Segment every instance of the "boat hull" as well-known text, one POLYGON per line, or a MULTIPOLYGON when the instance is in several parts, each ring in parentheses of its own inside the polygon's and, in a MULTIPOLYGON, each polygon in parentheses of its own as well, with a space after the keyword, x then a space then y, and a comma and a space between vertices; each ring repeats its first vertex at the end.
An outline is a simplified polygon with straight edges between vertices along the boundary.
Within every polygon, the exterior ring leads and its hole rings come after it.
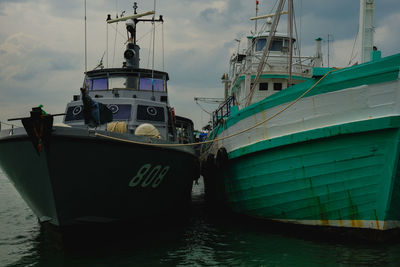
POLYGON ((230 159, 222 170, 225 195, 225 200, 232 211, 254 217, 299 224, 387 230, 400 227, 400 178, 398 173, 399 143, 400 132, 397 124, 391 128, 351 133, 342 135, 329 136, 271 148, 239 156, 232 154, 230 159))
POLYGON ((400 82, 399 75, 400 54, 387 58, 334 72, 328 76, 290 108, 286 110, 287 106, 310 88, 317 80, 311 81, 296 85, 237 112, 224 119, 210 134, 210 139, 230 137, 203 147, 203 175, 205 175, 206 194, 210 193, 209 199, 225 202, 232 211, 253 217, 305 225, 331 226, 344 228, 384 230, 400 229, 400 186, 398 165, 399 155, 400 82), (226 150, 226 158, 218 155, 222 150, 226 150), (263 121, 266 122, 254 128, 252 126, 263 121), (206 170, 214 168, 215 175, 206 170), (214 163, 209 160, 215 155, 214 163))
POLYGON ((151 220, 179 212, 189 204, 193 180, 195 176, 197 160, 194 154, 184 150, 154 146, 148 146, 112 140, 89 134, 87 130, 78 130, 70 128, 60 129, 55 128, 49 140, 49 148, 38 154, 28 137, 23 134, 0 139, 0 162, 1 166, 22 197, 38 217, 40 222, 46 222, 58 227, 70 226, 85 223, 102 223, 124 221, 142 221, 151 220))

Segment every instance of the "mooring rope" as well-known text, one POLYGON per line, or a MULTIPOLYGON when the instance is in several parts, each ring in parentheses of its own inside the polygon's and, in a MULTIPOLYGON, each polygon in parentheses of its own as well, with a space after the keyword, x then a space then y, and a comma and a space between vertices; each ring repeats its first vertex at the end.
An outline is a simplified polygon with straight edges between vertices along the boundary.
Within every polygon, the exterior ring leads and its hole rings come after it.
POLYGON ((282 109, 273 115, 258 123, 248 128, 242 130, 233 134, 222 137, 204 141, 200 142, 181 144, 169 144, 149 143, 141 142, 114 137, 109 136, 98 133, 95 133, 95 136, 97 136, 118 141, 123 142, 144 145, 151 146, 172 147, 193 146, 205 144, 212 143, 220 141, 231 138, 238 135, 242 134, 255 128, 261 125, 274 118, 292 106, 296 103, 301 99, 315 87, 332 72, 338 69, 333 69, 328 72, 321 78, 310 88, 282 109))

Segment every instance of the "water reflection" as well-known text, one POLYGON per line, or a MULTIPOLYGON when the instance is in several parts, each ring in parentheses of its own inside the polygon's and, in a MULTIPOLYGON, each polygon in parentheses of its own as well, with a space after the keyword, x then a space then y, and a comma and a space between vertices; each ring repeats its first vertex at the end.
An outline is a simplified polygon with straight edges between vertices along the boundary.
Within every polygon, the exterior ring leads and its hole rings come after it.
POLYGON ((244 221, 233 216, 210 213, 205 207, 203 199, 203 189, 202 185, 194 187, 193 204, 188 216, 174 224, 166 224, 162 221, 139 230, 126 228, 117 229, 94 236, 88 240, 78 238, 68 246, 61 249, 56 247, 52 236, 46 231, 40 228, 35 218, 16 193, 10 193, 12 188, 0 175, 0 222, 2 226, 0 232, 0 265, 7 266, 149 266, 157 265, 172 266, 397 266, 400 261, 400 243, 380 244, 355 240, 337 240, 324 237, 309 236, 308 233, 300 233, 286 232, 285 228, 279 229, 258 223, 244 221))

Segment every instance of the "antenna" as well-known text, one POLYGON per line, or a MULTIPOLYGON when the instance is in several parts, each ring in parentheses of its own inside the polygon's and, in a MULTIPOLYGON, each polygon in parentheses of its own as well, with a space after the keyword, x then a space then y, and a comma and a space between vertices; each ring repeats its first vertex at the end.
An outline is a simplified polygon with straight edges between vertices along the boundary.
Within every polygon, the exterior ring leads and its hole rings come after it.
POLYGON ((87 72, 87 17, 86 4, 86 0, 84 2, 84 27, 85 43, 85 47, 84 51, 85 55, 85 72, 87 72))
POLYGON ((331 35, 333 34, 328 34, 327 42, 328 48, 327 46, 328 50, 327 53, 328 61, 327 59, 328 65, 328 69, 330 66, 330 42, 333 41, 333 37, 332 39, 330 38, 334 36, 331 35))
MULTIPOLYGON (((256 18, 258 15, 258 11, 259 9, 258 8, 259 2, 260 1, 256 0, 256 18)), ((257 20, 255 20, 255 34, 257 34, 257 20)))
POLYGON ((154 23, 155 18, 156 2, 156 0, 154 0, 154 6, 153 20, 153 36, 152 53, 152 100, 155 100, 154 89, 154 69, 155 45, 155 21, 154 23))

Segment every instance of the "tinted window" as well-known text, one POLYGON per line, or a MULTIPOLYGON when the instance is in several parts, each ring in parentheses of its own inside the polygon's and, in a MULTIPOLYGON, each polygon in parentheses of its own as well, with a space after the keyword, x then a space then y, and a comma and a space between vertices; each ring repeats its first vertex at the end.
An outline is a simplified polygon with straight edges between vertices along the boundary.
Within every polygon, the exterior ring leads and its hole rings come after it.
POLYGON ((108 83, 107 78, 99 78, 95 79, 88 79, 87 82, 87 86, 89 89, 90 90, 107 90, 108 88, 108 83))
POLYGON ((113 115, 113 120, 129 120, 131 116, 131 105, 127 104, 117 104, 119 105, 114 104, 110 104, 106 106, 112 111, 113 115))
MULTIPOLYGON (((109 104, 108 103, 107 108, 111 110, 113 115, 113 120, 129 120, 131 117, 131 105, 127 104, 109 104)), ((67 113, 65 119, 65 121, 83 120, 83 108, 84 107, 82 105, 74 106, 67 108, 67 113)))
POLYGON ((260 91, 264 91, 268 90, 268 83, 260 83, 259 85, 259 89, 260 91))
POLYGON ((162 107, 152 106, 142 105, 138 105, 137 112, 137 120, 146 121, 156 121, 161 122, 165 121, 165 117, 164 108, 162 107))
POLYGON ((81 105, 77 105, 79 106, 74 106, 68 107, 67 112, 65 117, 65 121, 82 120, 83 120, 83 106, 81 105))
POLYGON ((256 45, 256 51, 260 51, 265 47, 266 43, 266 39, 264 38, 260 39, 258 39, 256 45))
POLYGON ((278 91, 282 90, 282 83, 274 83, 274 90, 278 91))
POLYGON ((140 90, 152 91, 152 81, 154 85, 154 91, 164 91, 163 88, 163 80, 159 79, 145 78, 140 78, 140 90))
POLYGON ((273 40, 271 47, 271 51, 281 51, 282 46, 283 44, 282 40, 273 40))

